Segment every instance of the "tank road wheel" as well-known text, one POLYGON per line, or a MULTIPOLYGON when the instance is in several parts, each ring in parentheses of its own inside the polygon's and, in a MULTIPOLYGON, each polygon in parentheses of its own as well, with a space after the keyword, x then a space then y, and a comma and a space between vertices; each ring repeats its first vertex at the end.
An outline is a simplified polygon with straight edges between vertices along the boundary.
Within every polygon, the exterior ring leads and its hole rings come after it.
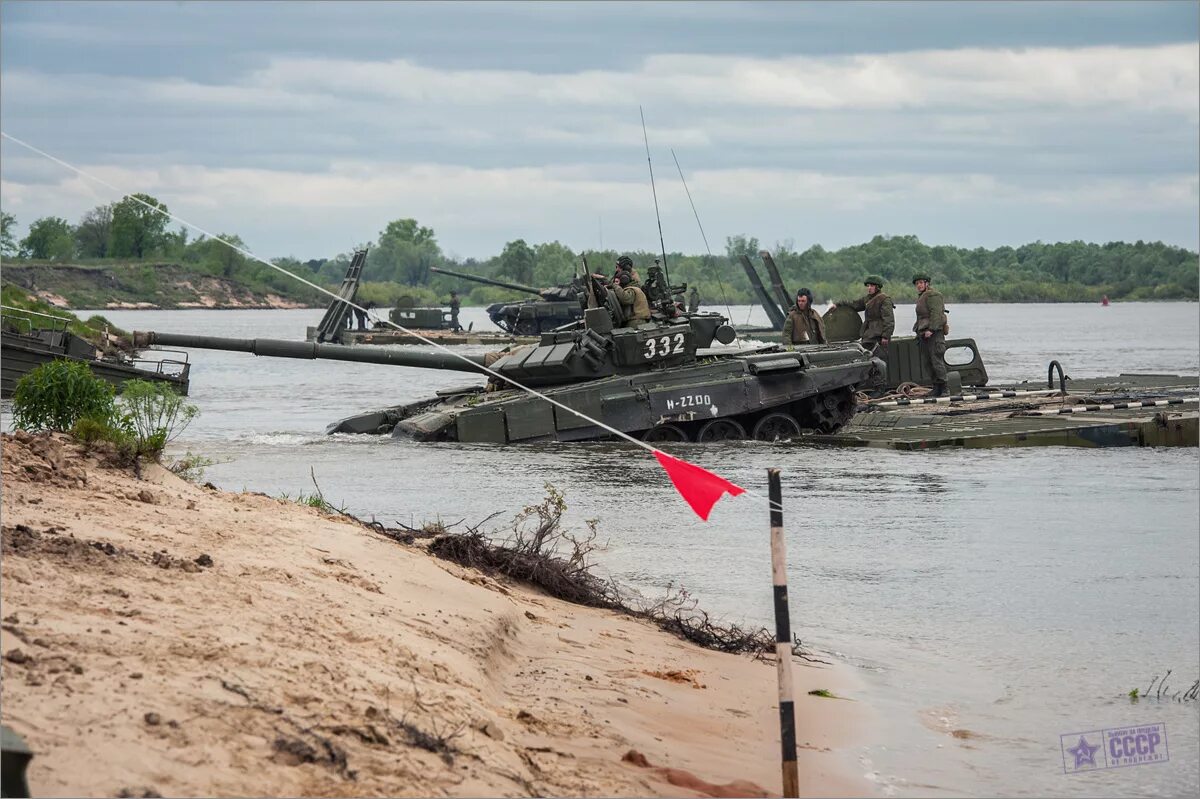
POLYGON ((834 433, 846 424, 855 415, 856 403, 853 388, 846 387, 804 400, 802 416, 811 427, 821 433, 834 433))
POLYGON ((702 426, 697 434, 696 440, 700 443, 709 443, 723 441, 738 441, 746 439, 746 430, 741 424, 733 419, 723 418, 708 421, 702 426))
POLYGON ((642 440, 648 442, 687 442, 689 439, 687 432, 682 428, 676 425, 670 424, 660 424, 645 431, 642 436, 642 440))
POLYGON ((754 426, 752 435, 754 440, 767 442, 784 441, 799 437, 801 433, 800 425, 792 415, 782 412, 772 412, 761 418, 754 426))

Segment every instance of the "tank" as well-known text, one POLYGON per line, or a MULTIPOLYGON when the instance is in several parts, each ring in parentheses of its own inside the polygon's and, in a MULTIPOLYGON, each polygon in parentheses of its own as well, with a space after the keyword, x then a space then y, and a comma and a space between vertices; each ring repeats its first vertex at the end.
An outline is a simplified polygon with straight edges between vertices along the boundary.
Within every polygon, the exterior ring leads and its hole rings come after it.
POLYGON ((582 279, 544 289, 432 267, 430 271, 478 283, 505 288, 536 296, 540 299, 518 302, 494 303, 486 309, 490 319, 502 330, 517 335, 534 335, 570 324, 581 319, 584 311, 579 297, 583 292, 582 279))
POLYGON ((713 343, 732 343, 735 333, 719 313, 667 314, 655 310, 652 321, 635 328, 625 326, 620 304, 596 281, 589 281, 584 319, 576 330, 542 333, 540 342, 486 355, 458 356, 442 352, 372 351, 336 345, 264 339, 234 339, 152 332, 135 332, 135 343, 249 352, 260 356, 342 360, 483 373, 485 363, 500 377, 488 374, 486 384, 439 392, 437 396, 346 418, 330 425, 325 432, 391 435, 426 441, 509 443, 597 440, 611 436, 607 430, 571 412, 575 410, 620 431, 648 441, 710 442, 750 438, 771 441, 797 437, 804 431, 836 432, 854 416, 856 386, 877 377, 886 366, 854 342, 799 347, 790 351, 778 345, 765 345, 750 351, 713 348, 713 343), (512 387, 504 377, 533 388, 566 407, 559 407, 512 387))

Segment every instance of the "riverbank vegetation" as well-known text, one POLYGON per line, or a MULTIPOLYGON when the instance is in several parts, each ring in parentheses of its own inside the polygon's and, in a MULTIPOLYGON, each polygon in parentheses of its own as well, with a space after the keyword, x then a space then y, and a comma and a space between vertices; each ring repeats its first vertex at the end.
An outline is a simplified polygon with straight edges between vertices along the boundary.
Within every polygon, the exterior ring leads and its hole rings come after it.
MULTIPOLYGON (((757 264, 760 250, 770 250, 790 291, 807 286, 821 302, 861 295, 863 276, 878 273, 888 282, 886 289, 899 303, 916 300, 910 279, 915 271, 928 271, 947 299, 956 302, 1095 302, 1106 296, 1113 300, 1196 300, 1200 295, 1200 263, 1196 252, 1158 242, 1034 242, 1017 247, 969 248, 928 244, 911 235, 877 236, 864 243, 828 251, 818 243, 800 251, 791 240, 766 247, 752 236, 732 235, 721 254, 702 255, 668 252, 666 261, 671 281, 697 287, 706 306, 756 303, 749 281, 738 260, 744 254, 757 264)), ((212 238, 189 239, 187 230, 168 231, 165 217, 128 198, 120 202, 95 208, 74 225, 56 216, 35 220, 20 243, 13 238, 15 219, 6 213, 0 246, 11 260, 9 281, 30 281, 21 266, 70 264, 80 270, 120 268, 126 294, 161 307, 179 307, 179 301, 163 290, 161 276, 175 269, 174 284, 186 283, 189 275, 235 281, 253 292, 268 293, 304 305, 325 305, 320 293, 212 238)), ((540 288, 566 282, 581 271, 585 260, 591 270, 608 273, 620 253, 613 250, 575 251, 559 242, 528 244, 523 238, 510 241, 493 257, 460 259, 443 252, 434 230, 410 218, 391 221, 375 239, 358 246, 370 248, 359 299, 387 307, 406 297, 418 305, 444 305, 454 289, 468 306, 521 298, 521 292, 469 282, 431 272, 433 266, 540 288)), ((349 251, 327 258, 278 257, 271 262, 315 284, 332 288, 340 284, 354 252, 349 251)), ((42 270, 36 290, 56 293, 75 307, 104 307, 104 286, 71 286, 68 271, 42 270)), ((662 254, 646 250, 629 253, 643 274, 662 254)), ((136 195, 143 203, 167 210, 160 201, 147 195, 136 195)), ((222 238, 244 248, 238 235, 222 234, 222 238)))
POLYGON ((29 294, 26 290, 11 284, 6 284, 0 288, 0 304, 5 306, 2 316, 4 321, 20 332, 25 332, 31 328, 56 327, 60 322, 44 318, 51 315, 62 322, 68 331, 85 339, 103 349, 109 340, 107 336, 128 336, 125 332, 111 323, 103 315, 93 315, 84 320, 70 312, 50 304, 29 294))
POLYGON ((114 463, 132 466, 139 471, 143 460, 161 462, 166 446, 183 432, 199 412, 197 407, 187 402, 170 385, 141 380, 125 380, 118 398, 114 386, 95 376, 84 362, 67 360, 54 360, 39 366, 19 379, 13 392, 13 428, 28 432, 46 431, 67 433, 87 447, 102 447, 114 463))

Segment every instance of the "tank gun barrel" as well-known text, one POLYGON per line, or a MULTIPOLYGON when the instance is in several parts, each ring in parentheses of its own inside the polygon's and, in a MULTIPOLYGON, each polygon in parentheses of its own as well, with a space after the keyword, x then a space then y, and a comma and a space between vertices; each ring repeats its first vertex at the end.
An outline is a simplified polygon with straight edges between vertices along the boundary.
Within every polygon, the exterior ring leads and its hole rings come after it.
POLYGON ((534 287, 473 275, 435 267, 430 267, 430 271, 478 283, 506 288, 513 290, 538 296, 542 296, 543 290, 534 287))
POLYGON ((139 348, 153 345, 220 350, 251 353, 257 356, 305 359, 324 359, 458 371, 481 372, 485 355, 463 355, 467 360, 442 352, 391 350, 375 350, 371 348, 298 341, 267 339, 245 339, 145 331, 134 331, 133 336, 134 346, 139 348))

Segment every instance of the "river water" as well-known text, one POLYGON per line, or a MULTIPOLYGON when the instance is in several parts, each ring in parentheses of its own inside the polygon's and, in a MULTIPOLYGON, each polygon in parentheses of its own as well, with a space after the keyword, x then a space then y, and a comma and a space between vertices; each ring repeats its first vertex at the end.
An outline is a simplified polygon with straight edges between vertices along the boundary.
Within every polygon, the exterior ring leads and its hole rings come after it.
MULTIPOLYGON (((807 644, 850 665, 861 676, 858 695, 879 717, 854 752, 854 766, 886 795, 1156 796, 1195 795, 1200 791, 1200 702, 1129 701, 1126 693, 1172 668, 1170 691, 1186 688, 1200 673, 1200 449, 1038 449, 903 452, 737 443, 706 448, 683 445, 679 453, 764 496, 767 467, 782 468, 793 628, 807 644), (1064 774, 1061 733, 1165 722, 1170 762, 1080 774, 1064 774)), ((323 436, 324 425, 345 415, 430 395, 437 389, 479 381, 470 375, 336 362, 273 360, 234 353, 194 350, 191 399, 203 412, 174 447, 216 459, 205 477, 225 489, 294 495, 312 491, 311 469, 327 499, 361 516, 408 523, 433 519, 476 522, 499 510, 507 517, 543 496, 547 482, 565 492, 571 526, 596 518, 607 547, 598 561, 620 581, 653 595, 680 584, 724 619, 772 626, 767 508, 755 498, 723 499, 707 524, 696 519, 645 452, 620 444, 514 446, 419 444, 365 436, 323 436)), ((1057 358, 1074 378, 1138 371, 1196 375, 1200 367, 1200 327, 1196 303, 1125 303, 1113 305, 953 305, 954 335, 976 337, 994 382, 1045 379, 1047 362, 1057 358)), ((122 328, 244 337, 300 338, 323 314, 317 311, 104 311, 122 328)), ((760 310, 734 307, 734 322, 766 323, 760 310)), ((467 308, 462 320, 489 329, 483 309, 467 308)), ((911 306, 900 306, 897 320, 912 320, 911 306)))

